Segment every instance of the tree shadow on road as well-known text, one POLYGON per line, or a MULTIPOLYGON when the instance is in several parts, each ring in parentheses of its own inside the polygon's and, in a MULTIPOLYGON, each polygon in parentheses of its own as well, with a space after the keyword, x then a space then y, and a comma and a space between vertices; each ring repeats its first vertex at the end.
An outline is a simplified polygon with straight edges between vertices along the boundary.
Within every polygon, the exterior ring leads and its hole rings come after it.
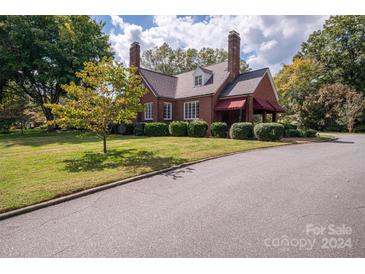
POLYGON ((75 159, 68 159, 63 161, 65 164, 65 170, 71 172, 94 171, 100 171, 106 169, 112 169, 122 167, 138 168, 139 167, 148 167, 154 170, 160 169, 183 163, 184 159, 179 158, 158 156, 155 152, 133 149, 113 150, 109 150, 107 154, 90 152, 85 152, 82 157, 75 159))
POLYGON ((352 141, 347 141, 335 140, 331 142, 333 143, 348 144, 353 144, 356 142, 352 141))
POLYGON ((185 167, 180 169, 168 171, 169 172, 164 173, 164 176, 172 178, 173 180, 177 180, 178 179, 183 178, 184 175, 192 173, 196 170, 195 169, 190 167, 185 167))

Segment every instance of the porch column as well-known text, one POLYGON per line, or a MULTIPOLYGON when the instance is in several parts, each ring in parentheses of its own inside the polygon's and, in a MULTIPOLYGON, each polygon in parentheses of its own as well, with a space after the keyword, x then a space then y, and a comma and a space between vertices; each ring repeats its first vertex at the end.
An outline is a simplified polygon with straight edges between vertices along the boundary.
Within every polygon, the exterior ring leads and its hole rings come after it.
POLYGON ((253 98, 252 96, 248 96, 247 98, 246 96, 245 113, 245 121, 248 122, 253 122, 253 112, 254 114, 253 107, 253 98))
POLYGON ((262 122, 265 123, 266 121, 266 111, 263 111, 262 116, 262 122))
POLYGON ((243 110, 241 107, 239 110, 239 117, 238 121, 241 122, 242 122, 243 118, 242 115, 243 117, 243 110))
POLYGON ((274 112, 272 114, 272 122, 276 122, 277 120, 277 114, 278 113, 274 112))

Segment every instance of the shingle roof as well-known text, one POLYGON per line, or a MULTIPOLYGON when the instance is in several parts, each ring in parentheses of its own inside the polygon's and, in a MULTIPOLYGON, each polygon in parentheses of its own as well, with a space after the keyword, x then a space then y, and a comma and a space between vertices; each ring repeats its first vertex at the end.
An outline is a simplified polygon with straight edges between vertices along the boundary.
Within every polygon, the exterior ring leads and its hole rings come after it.
MULTIPOLYGON (((157 96, 176 99, 213 94, 218 90, 221 85, 225 82, 229 75, 227 68, 227 62, 220 63, 204 67, 203 70, 211 73, 212 75, 205 85, 197 87, 194 86, 193 75, 193 71, 188 72, 172 76, 167 75, 142 68, 140 68, 140 74, 147 83, 147 84, 157 96)), ((236 79, 224 89, 220 96, 221 97, 225 97, 250 94, 254 92, 257 86, 268 69, 268 68, 252 71, 238 75, 236 79)))
POLYGON ((255 90, 265 74, 268 70, 268 68, 265 68, 257 70, 248 72, 238 75, 234 81, 228 85, 227 86, 222 92, 220 96, 221 97, 226 97, 242 95, 252 94, 255 90))
POLYGON ((148 85, 156 95, 163 97, 174 98, 177 83, 177 79, 176 77, 167 75, 149 70, 142 68, 139 69, 140 73, 142 77, 147 83, 148 85))
POLYGON ((202 71, 206 73, 210 74, 214 73, 212 71, 207 69, 203 67, 199 67, 202 71))

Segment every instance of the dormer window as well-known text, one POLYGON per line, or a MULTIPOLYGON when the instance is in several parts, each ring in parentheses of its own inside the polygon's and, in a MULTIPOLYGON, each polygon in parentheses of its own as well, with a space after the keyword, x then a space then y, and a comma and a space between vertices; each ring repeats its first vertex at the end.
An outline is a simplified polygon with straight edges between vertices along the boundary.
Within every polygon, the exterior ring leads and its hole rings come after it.
POLYGON ((202 75, 197 75, 199 76, 195 76, 195 86, 202 86, 203 84, 203 79, 202 75))

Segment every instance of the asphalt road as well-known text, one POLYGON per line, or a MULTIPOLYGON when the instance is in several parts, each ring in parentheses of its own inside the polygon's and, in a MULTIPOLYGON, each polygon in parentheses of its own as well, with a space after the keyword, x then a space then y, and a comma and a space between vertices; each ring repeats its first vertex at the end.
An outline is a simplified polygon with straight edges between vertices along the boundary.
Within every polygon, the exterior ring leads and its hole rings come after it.
POLYGON ((205 162, 114 188, 26 214, 0 221, 0 257, 365 257, 365 135, 354 135, 342 134, 337 142, 296 145, 252 151, 205 162))

